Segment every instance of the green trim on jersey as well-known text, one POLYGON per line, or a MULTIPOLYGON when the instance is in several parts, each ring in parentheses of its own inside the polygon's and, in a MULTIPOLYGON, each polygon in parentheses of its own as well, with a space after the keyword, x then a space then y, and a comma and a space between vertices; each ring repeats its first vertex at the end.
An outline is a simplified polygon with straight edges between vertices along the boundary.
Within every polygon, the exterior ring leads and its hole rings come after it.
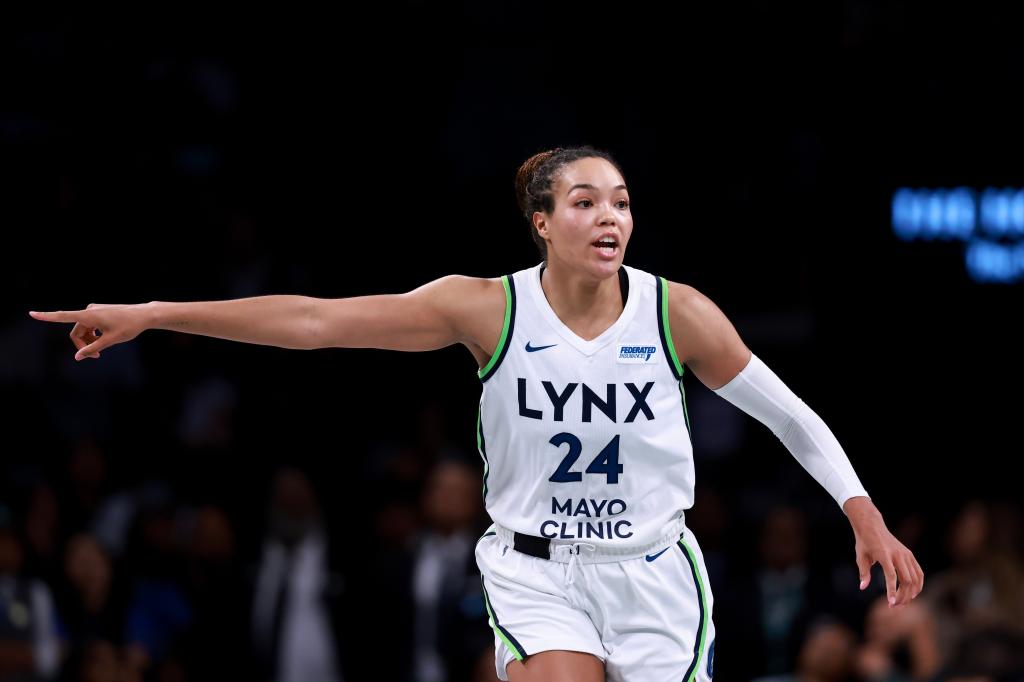
POLYGON ((489 617, 491 627, 495 633, 513 654, 517 660, 521 661, 525 658, 526 653, 519 644, 507 631, 504 627, 500 626, 497 618, 494 614, 484 583, 484 576, 481 574, 481 586, 483 591, 485 604, 489 617))
POLYGON ((478 370, 478 377, 482 379, 487 374, 502 355, 502 351, 508 340, 508 332, 511 320, 512 308, 512 295, 510 289, 508 275, 504 275, 500 277, 504 288, 506 300, 505 312, 502 331, 497 345, 494 352, 489 361, 484 367, 478 370))
POLYGON ((489 471, 489 463, 486 455, 483 437, 481 418, 482 412, 482 404, 478 406, 477 431, 477 443, 478 451, 484 461, 483 480, 482 495, 486 507, 487 479, 489 471))
POLYGON ((680 538, 677 543, 683 550, 689 561, 697 587, 701 622, 696 649, 695 656, 684 682, 692 682, 697 679, 697 674, 700 669, 700 662, 704 657, 708 624, 711 615, 707 612, 707 602, 703 578, 698 567, 697 558, 692 549, 680 538))
MULTIPOLYGON (((522 661, 527 655, 524 648, 506 628, 500 625, 499 621, 493 610, 485 585, 484 576, 481 571, 481 587, 483 594, 485 606, 489 617, 489 624, 494 632, 514 655, 517 660, 522 661)), ((476 542, 477 546, 486 537, 492 535, 496 535, 495 526, 493 523, 476 542)))
POLYGON ((658 276, 661 293, 661 309, 660 314, 668 351, 677 375, 682 376, 684 371, 684 366, 678 359, 671 334, 669 317, 668 294, 668 286, 667 281, 664 277, 658 276))
POLYGON ((668 294, 668 282, 664 277, 658 276, 657 291, 659 333, 661 337, 661 342, 666 354, 669 358, 670 370, 677 379, 680 392, 686 426, 692 449, 693 444, 692 433, 685 396, 684 379, 685 365, 679 361, 671 334, 669 315, 668 294))
POLYGON ((678 383, 678 384, 681 395, 682 403, 688 436, 690 440, 691 450, 693 449, 693 438, 689 420, 684 387, 682 378, 678 383))

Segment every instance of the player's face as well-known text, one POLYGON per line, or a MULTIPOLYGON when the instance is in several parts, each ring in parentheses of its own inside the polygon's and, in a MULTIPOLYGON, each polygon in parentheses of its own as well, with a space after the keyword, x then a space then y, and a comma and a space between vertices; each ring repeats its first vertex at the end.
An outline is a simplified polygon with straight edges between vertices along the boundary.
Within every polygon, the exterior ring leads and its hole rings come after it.
POLYGON ((615 274, 621 265, 633 225, 628 193, 624 180, 612 164, 601 158, 584 158, 565 166, 561 175, 554 184, 555 204, 551 215, 540 214, 544 219, 538 229, 547 240, 549 256, 553 255, 573 267, 589 272, 602 279, 615 274), (596 242, 607 233, 615 241, 614 246, 596 246, 596 242))

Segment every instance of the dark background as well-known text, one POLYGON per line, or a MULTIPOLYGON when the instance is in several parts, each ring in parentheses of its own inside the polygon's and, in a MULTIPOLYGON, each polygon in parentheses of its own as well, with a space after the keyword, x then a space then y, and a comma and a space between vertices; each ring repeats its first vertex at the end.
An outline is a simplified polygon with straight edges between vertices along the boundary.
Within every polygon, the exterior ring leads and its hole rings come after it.
MULTIPOLYGON (((153 330, 95 360, 75 363, 67 326, 33 321, 27 310, 74 310, 92 303, 211 300, 286 293, 328 298, 403 292, 450 273, 493 278, 537 263, 538 255, 516 206, 513 182, 518 164, 541 149, 587 143, 611 152, 624 169, 636 222, 625 263, 701 289, 728 315, 745 341, 834 431, 890 527, 909 516, 925 521, 917 556, 927 572, 944 564, 943 528, 968 499, 1019 501, 1022 284, 977 284, 966 274, 961 243, 904 243, 893 236, 888 211, 896 187, 1023 186, 1021 11, 976 4, 850 1, 830 4, 666 7, 660 5, 412 2, 322 10, 165 8, 162 13, 81 8, 64 13, 22 10, 0 24, 0 190, 3 201, 4 269, 0 372, 4 395, 6 489, 15 501, 26 476, 58 477, 72 444, 93 438, 104 446, 111 478, 125 485, 154 476, 169 483, 181 501, 217 503, 230 515, 243 546, 255 557, 270 474, 283 462, 311 471, 336 541, 348 545, 348 567, 375 536, 373 514, 401 495, 378 484, 373 458, 385 442, 416 442, 426 414, 479 469, 474 430, 480 386, 472 356, 460 345, 422 354, 366 349, 292 351, 153 330), (215 377, 231 388, 225 441, 192 447, 179 434, 190 392, 215 377)), ((685 383, 696 450, 698 484, 722 496, 736 537, 749 538, 774 493, 813 511, 813 542, 834 545, 834 560, 853 564, 853 537, 841 512, 768 431, 714 396, 688 372, 685 383), (744 434, 732 441, 717 430, 727 428, 744 434)), ((728 643, 724 624, 718 649, 726 676, 728 643)))

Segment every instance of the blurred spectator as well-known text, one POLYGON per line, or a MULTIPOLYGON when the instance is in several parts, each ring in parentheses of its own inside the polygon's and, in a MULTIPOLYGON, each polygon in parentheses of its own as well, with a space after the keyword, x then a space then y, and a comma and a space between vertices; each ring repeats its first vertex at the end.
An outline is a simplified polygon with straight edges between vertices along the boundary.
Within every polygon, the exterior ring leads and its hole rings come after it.
POLYGON ((487 627, 474 551, 482 508, 479 471, 462 461, 450 459, 439 462, 430 473, 422 501, 423 516, 426 526, 419 536, 413 554, 412 596, 415 607, 414 646, 414 681, 419 682, 442 682, 468 679, 479 655, 491 642, 491 632, 487 627))
POLYGON ((394 641, 408 644, 392 648, 386 656, 379 656, 369 647, 361 648, 356 670, 363 676, 400 682, 494 680, 493 634, 488 626, 474 550, 476 543, 487 523, 481 499, 481 470, 477 463, 446 455, 427 472, 418 508, 421 527, 399 546, 390 538, 380 538, 375 552, 365 557, 358 581, 369 588, 354 595, 350 636, 354 641, 365 639, 367 632, 390 632, 394 641))
POLYGON ((862 678, 870 682, 902 682, 912 680, 932 680, 939 670, 941 659, 936 632, 936 622, 926 602, 916 600, 900 607, 890 607, 885 597, 880 597, 872 603, 867 615, 865 626, 865 641, 857 653, 857 669, 862 678))
POLYGON ((801 510, 788 506, 778 506, 770 511, 763 522, 757 542, 758 554, 758 569, 752 573, 742 566, 736 570, 744 572, 729 577, 727 590, 720 591, 721 598, 716 599, 716 617, 721 609, 722 631, 730 633, 734 641, 743 641, 743 657, 734 657, 729 664, 729 675, 745 679, 765 674, 786 674, 795 669, 798 655, 810 622, 816 615, 836 612, 835 601, 830 590, 830 571, 824 566, 812 568, 808 560, 806 518, 801 510))
POLYGON ((60 648, 55 628, 52 598, 49 590, 43 582, 24 576, 21 572, 23 553, 19 538, 15 534, 9 509, 0 503, 0 678, 6 682, 26 682, 55 678, 60 662, 60 648))
POLYGON ((997 682, 1019 682, 1024 679, 1024 638, 1010 631, 997 629, 988 629, 965 634, 959 644, 954 656, 942 671, 942 680, 977 680, 997 682))
POLYGON ((67 543, 64 554, 64 569, 65 579, 57 587, 57 610, 61 635, 69 644, 77 661, 83 657, 82 649, 89 641, 102 640, 118 648, 123 645, 125 601, 123 581, 114 579, 114 569, 108 555, 92 537, 86 534, 79 534, 72 537, 67 543))
POLYGON ((1019 562, 1024 556, 1024 512, 1019 505, 1019 501, 1003 500, 993 500, 988 503, 989 510, 992 548, 997 553, 1014 557, 1019 562))
POLYGON ((854 675, 854 657, 856 646, 856 635, 848 626, 833 618, 826 616, 817 618, 810 626, 807 637, 800 649, 797 659, 795 673, 755 678, 755 682, 851 682, 856 679, 854 675))
POLYGON ((1000 675, 1019 672, 1024 676, 1024 566, 1017 550, 1019 538, 1007 537, 1014 527, 1008 523, 1006 528, 993 529, 990 507, 984 501, 974 500, 964 505, 949 527, 947 547, 952 563, 950 567, 927 580, 923 594, 937 617, 940 651, 945 652, 948 669, 969 673, 1000 675))
POLYGON ((130 598, 126 612, 125 639, 129 653, 138 658, 146 669, 151 665, 159 669, 166 660, 178 657, 181 638, 194 621, 193 607, 182 585, 185 564, 182 556, 179 526, 180 514, 172 499, 168 498, 139 509, 129 539, 126 562, 131 576, 130 598))
POLYGON ((463 452, 452 443, 447 434, 442 406, 434 401, 421 406, 414 421, 404 422, 412 433, 385 433, 377 446, 364 461, 363 478, 375 487, 374 503, 375 534, 383 539, 395 551, 403 552, 416 530, 419 499, 430 469, 437 462, 444 458, 459 459, 463 452))
POLYGON ((187 629, 181 648, 183 662, 187 670, 189 680, 227 680, 239 677, 251 678, 242 662, 249 659, 247 617, 248 604, 244 581, 238 566, 233 528, 226 514, 217 506, 204 506, 194 511, 190 519, 185 572, 186 588, 195 610, 193 625, 187 629))
POLYGON ((61 512, 53 486, 44 480, 38 480, 31 487, 25 512, 24 524, 25 550, 25 568, 27 573, 42 578, 48 585, 56 585, 62 574, 60 524, 61 512))
POLYGON ((343 586, 334 566, 338 553, 331 552, 318 498, 308 477, 296 468, 282 468, 273 476, 268 531, 263 543, 253 598, 251 630, 260 668, 258 679, 280 682, 335 681, 342 679, 342 653, 339 640, 339 604, 343 586))

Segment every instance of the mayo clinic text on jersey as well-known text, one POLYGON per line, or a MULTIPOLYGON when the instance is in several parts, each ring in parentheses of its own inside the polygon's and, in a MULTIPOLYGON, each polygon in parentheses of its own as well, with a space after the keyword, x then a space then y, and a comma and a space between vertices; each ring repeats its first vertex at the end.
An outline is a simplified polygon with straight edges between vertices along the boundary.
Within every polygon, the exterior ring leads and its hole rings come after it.
POLYGON ((541 524, 540 531, 541 536, 546 538, 575 539, 593 538, 606 539, 631 537, 633 533, 629 529, 632 525, 630 521, 623 519, 601 519, 602 513, 606 516, 618 516, 627 510, 627 504, 622 499, 600 500, 587 498, 581 499, 574 505, 571 497, 561 501, 556 497, 552 497, 552 514, 563 514, 570 517, 585 516, 594 520, 585 521, 578 519, 567 521, 546 520, 541 524))

